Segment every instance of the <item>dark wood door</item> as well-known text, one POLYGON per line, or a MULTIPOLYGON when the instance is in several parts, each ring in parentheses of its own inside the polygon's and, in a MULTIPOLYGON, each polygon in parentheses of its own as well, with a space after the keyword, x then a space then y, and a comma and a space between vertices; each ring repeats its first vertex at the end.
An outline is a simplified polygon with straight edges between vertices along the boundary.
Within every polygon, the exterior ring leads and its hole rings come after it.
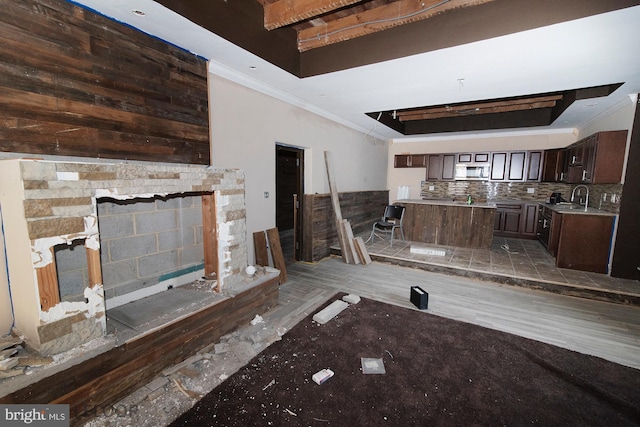
POLYGON ((523 223, 521 229, 521 233, 523 237, 533 238, 537 238, 538 220, 538 206, 537 202, 532 204, 525 204, 523 210, 523 223))
POLYGON ((544 159, 541 180, 544 182, 561 182, 563 179, 565 151, 565 149, 555 149, 553 150, 544 150, 544 159))
POLYGON ((399 168, 403 168, 410 167, 411 161, 411 156, 409 155, 395 155, 394 158, 394 167, 399 168))

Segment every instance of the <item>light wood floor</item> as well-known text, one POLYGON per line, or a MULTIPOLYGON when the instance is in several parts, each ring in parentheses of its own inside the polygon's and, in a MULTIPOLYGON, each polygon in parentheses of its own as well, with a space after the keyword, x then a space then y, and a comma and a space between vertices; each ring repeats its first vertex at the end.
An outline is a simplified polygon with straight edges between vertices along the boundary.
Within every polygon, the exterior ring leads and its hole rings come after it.
MULTIPOLYGON (((315 306, 319 299, 325 298, 337 291, 357 294, 364 297, 417 310, 409 300, 411 286, 418 285, 429 294, 428 313, 496 329, 583 353, 597 356, 624 365, 640 369, 640 307, 583 299, 523 288, 496 284, 455 276, 434 273, 416 269, 375 262, 366 266, 345 264, 339 257, 330 257, 315 263, 300 262, 287 266, 288 282, 281 286, 281 300, 291 307, 307 305, 298 311, 301 316, 315 306), (309 296, 314 303, 309 305, 309 296)), ((411 333, 409 324, 406 333, 411 333)))

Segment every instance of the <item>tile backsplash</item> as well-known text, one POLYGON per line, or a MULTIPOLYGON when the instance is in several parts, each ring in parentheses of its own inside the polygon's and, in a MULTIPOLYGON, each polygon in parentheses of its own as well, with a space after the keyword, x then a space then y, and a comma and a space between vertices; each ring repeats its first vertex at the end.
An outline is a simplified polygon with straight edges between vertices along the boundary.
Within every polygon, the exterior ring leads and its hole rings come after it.
MULTIPOLYGON (((421 199, 449 199, 459 201, 465 200, 469 194, 478 202, 516 200, 540 202, 546 202, 552 193, 560 192, 565 200, 569 201, 574 185, 561 183, 550 183, 530 182, 526 183, 510 182, 475 181, 421 181, 421 199)), ((590 194, 589 206, 611 212, 618 213, 622 191, 622 184, 594 184, 589 186, 590 194), (613 193, 615 201, 610 200, 613 193)))

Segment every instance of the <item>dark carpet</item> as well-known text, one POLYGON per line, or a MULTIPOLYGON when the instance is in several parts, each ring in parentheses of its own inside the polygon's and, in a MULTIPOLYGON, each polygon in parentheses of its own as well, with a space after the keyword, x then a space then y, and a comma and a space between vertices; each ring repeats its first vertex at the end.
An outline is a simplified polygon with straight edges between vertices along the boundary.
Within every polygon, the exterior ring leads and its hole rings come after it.
POLYGON ((308 317, 201 400, 190 410, 177 419, 171 426, 425 426, 522 425, 557 426, 611 426, 640 425, 640 371, 597 358, 505 333, 363 298, 359 304, 351 306, 324 325, 317 324, 308 317), (361 370, 361 357, 383 359, 386 374, 364 375, 361 370), (324 368, 332 369, 336 374, 320 386, 312 381, 312 374, 324 368))

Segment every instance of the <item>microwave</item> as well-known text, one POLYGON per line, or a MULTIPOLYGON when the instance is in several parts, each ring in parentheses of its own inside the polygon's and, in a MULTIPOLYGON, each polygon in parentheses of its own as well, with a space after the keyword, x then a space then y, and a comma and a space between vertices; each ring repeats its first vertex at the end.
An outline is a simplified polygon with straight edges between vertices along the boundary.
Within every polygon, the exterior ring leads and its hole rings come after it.
POLYGON ((455 169, 455 180, 488 180, 490 176, 490 164, 473 164, 465 163, 463 164, 456 164, 455 169))

